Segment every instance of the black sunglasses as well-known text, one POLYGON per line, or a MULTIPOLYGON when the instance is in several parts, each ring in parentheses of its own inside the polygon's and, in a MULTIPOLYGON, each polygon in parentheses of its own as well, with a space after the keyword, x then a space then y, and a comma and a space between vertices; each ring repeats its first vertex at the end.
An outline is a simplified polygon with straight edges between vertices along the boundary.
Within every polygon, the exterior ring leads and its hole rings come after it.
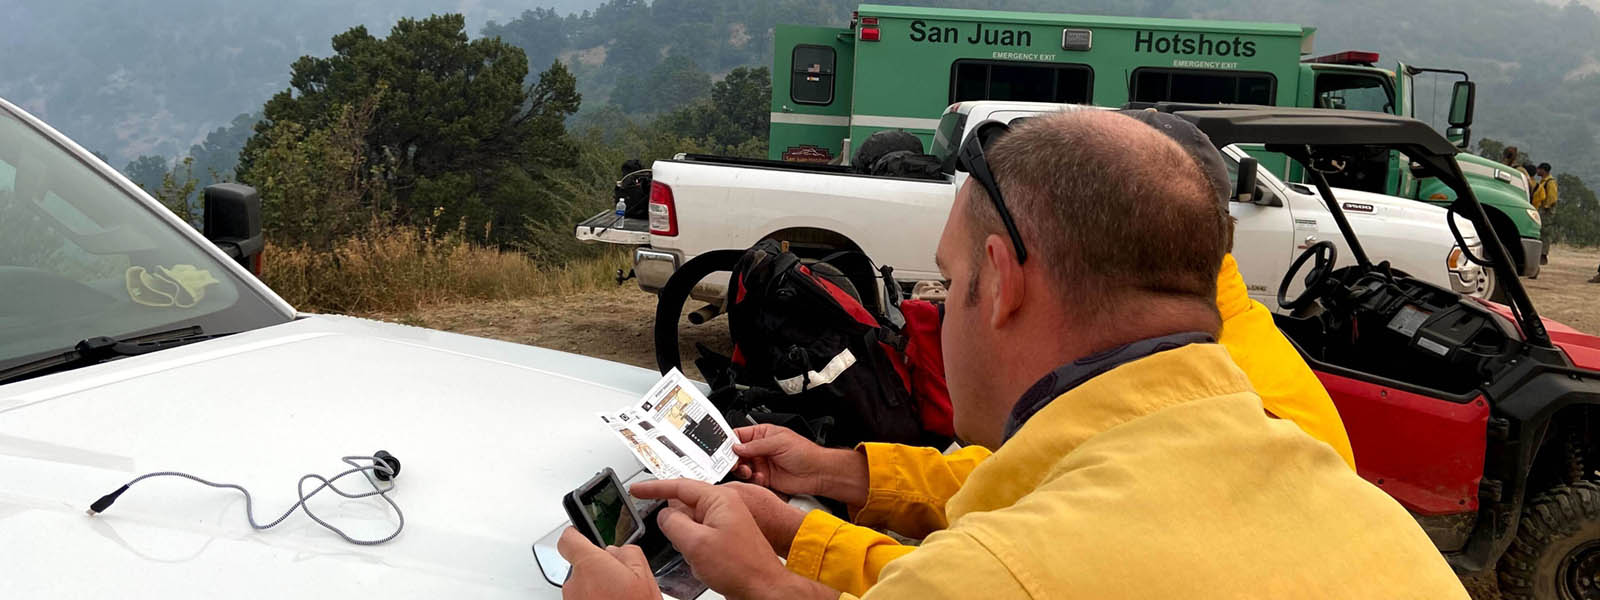
POLYGON ((970 134, 962 143, 956 155, 956 170, 967 173, 981 185, 992 202, 1014 246, 1019 264, 1024 264, 1028 256, 1024 244, 1011 213, 1006 206, 999 188, 985 158, 984 149, 1010 130, 1010 126, 1002 121, 986 120, 975 126, 970 134))

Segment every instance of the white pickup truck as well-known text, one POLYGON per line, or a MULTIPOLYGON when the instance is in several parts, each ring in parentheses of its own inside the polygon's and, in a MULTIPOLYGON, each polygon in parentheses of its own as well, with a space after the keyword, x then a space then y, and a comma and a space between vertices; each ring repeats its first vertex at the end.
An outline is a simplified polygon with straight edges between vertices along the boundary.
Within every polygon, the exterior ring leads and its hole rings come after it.
MULTIPOLYGON (((577 226, 578 239, 637 245, 633 266, 642 290, 658 292, 679 266, 707 251, 745 248, 766 237, 789 241, 801 255, 847 249, 862 251, 878 263, 890 265, 901 283, 942 279, 933 262, 934 249, 955 194, 967 174, 956 173, 935 181, 855 174, 849 167, 682 154, 654 164, 649 220, 622 220, 610 213, 598 215, 577 226)), ((1370 255, 1389 257, 1394 267, 1458 292, 1485 298, 1492 295, 1493 274, 1462 258, 1446 225, 1442 208, 1405 199, 1339 188, 1335 194, 1370 255)), ((1229 212, 1238 220, 1234 251, 1251 296, 1274 308, 1279 284, 1293 259, 1309 245, 1324 239, 1340 245, 1340 267, 1352 256, 1328 211, 1311 187, 1283 182, 1261 169, 1253 202, 1233 202, 1229 212)), ((971 126, 990 119, 1008 122, 1045 113, 1096 108, 1074 105, 1024 102, 982 101, 951 105, 940 120, 931 152, 942 159, 956 150, 971 126)), ((721 286, 708 281, 694 292, 697 299, 718 303, 721 286)), ((1234 146, 1223 152, 1232 172, 1247 154, 1234 146)), ((1458 218, 1465 242, 1471 247, 1480 243, 1470 224, 1458 218)), ((1302 285, 1297 281, 1289 291, 1292 298, 1302 285)))

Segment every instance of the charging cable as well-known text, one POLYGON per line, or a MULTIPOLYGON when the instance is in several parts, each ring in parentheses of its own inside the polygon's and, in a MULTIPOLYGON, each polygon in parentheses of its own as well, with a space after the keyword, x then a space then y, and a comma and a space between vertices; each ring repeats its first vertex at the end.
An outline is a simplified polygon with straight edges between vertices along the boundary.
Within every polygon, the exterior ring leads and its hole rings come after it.
POLYGON ((191 480, 210 487, 236 490, 244 496, 247 520, 252 528, 259 531, 271 528, 281 523, 297 510, 303 511, 306 516, 351 544, 362 545, 378 545, 392 540, 402 531, 405 521, 401 509, 388 495, 395 487, 393 480, 400 471, 400 462, 387 452, 381 450, 370 456, 345 456, 341 460, 352 467, 329 478, 314 473, 302 476, 298 482, 299 500, 274 520, 264 524, 257 523, 254 515, 252 495, 248 490, 237 484, 213 482, 184 472, 169 471, 148 473, 137 477, 94 502, 86 512, 91 518, 104 512, 130 487, 144 480, 159 477, 176 477, 191 480), (356 499, 379 496, 392 507, 398 522, 393 532, 383 538, 367 540, 354 538, 338 527, 318 517, 307 505, 307 501, 326 488, 345 498, 356 499), (373 491, 361 492, 348 492, 337 487, 334 483, 342 478, 361 473, 373 487, 373 491), (318 480, 321 484, 307 492, 305 486, 308 480, 318 480), (380 485, 380 481, 389 482, 387 486, 380 485))

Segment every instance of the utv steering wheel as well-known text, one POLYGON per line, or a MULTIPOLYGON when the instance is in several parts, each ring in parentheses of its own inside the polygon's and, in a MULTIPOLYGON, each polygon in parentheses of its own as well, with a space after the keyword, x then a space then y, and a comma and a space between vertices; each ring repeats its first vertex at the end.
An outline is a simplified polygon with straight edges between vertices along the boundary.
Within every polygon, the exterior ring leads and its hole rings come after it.
POLYGON ((1316 243, 1306 249, 1292 264, 1282 280, 1277 295, 1278 305, 1287 310, 1297 310, 1308 306, 1323 294, 1322 289, 1329 285, 1337 258, 1337 248, 1333 242, 1325 240, 1316 243), (1305 278, 1306 289, 1292 301, 1287 300, 1286 293, 1295 277, 1307 261, 1315 257, 1315 262, 1312 269, 1305 278))

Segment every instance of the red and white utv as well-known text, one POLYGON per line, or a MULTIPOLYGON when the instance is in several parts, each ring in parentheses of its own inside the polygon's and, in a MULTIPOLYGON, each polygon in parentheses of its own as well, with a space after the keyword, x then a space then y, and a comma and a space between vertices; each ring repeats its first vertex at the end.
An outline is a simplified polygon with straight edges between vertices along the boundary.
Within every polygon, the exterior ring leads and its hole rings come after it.
POLYGON ((1600 449, 1600 339, 1540 318, 1518 278, 1508 251, 1493 236, 1485 239, 1485 255, 1468 258, 1493 270, 1507 287, 1508 305, 1470 298, 1391 269, 1382 257, 1367 257, 1323 175, 1374 151, 1400 150, 1418 177, 1434 177, 1458 193, 1449 210, 1485 232, 1492 226, 1456 161, 1457 147, 1420 121, 1388 115, 1331 110, 1156 105, 1196 124, 1219 146, 1262 143, 1268 151, 1282 152, 1303 165, 1338 224, 1356 265, 1333 270, 1334 246, 1325 240, 1306 249, 1284 279, 1277 298, 1292 314, 1276 316, 1280 329, 1294 342, 1332 395, 1348 431, 1360 474, 1392 495, 1411 511, 1452 565, 1463 574, 1497 569, 1504 597, 1558 600, 1600 600, 1600 449), (1294 278, 1308 261, 1304 293, 1294 300, 1284 297, 1294 278))

